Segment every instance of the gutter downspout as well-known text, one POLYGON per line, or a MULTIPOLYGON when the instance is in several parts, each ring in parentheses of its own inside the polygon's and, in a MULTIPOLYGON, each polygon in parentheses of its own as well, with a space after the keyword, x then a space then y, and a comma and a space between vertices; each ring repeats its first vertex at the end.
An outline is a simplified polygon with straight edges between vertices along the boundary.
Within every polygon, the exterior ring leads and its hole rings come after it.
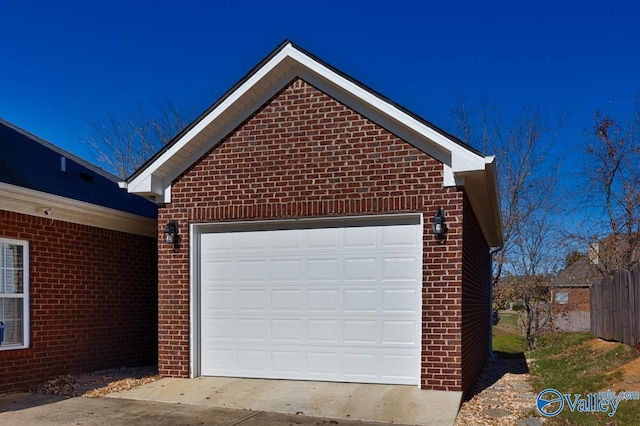
POLYGON ((493 342, 493 296, 493 256, 504 249, 504 244, 501 244, 500 246, 491 250, 490 251, 490 303, 489 318, 490 324, 489 331, 490 329, 489 338, 489 358, 495 359, 496 357, 494 353, 492 348, 493 342))

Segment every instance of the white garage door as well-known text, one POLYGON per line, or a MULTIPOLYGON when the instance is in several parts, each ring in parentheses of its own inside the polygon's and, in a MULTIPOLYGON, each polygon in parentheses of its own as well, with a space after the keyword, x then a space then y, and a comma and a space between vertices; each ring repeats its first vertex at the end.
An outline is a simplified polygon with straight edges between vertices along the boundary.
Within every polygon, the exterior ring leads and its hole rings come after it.
POLYGON ((402 384, 419 384, 422 244, 422 224, 331 227, 202 233, 200 241, 201 313, 201 375, 402 384))

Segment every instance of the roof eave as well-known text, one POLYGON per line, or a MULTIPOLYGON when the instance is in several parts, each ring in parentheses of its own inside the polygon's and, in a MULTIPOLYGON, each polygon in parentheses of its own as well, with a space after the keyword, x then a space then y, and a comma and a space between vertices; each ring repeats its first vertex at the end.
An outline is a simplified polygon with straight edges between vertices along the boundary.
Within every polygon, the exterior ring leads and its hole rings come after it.
POLYGON ((128 233, 150 237, 157 237, 157 219, 134 214, 56 195, 0 182, 0 209, 33 216, 46 218, 128 233))
POLYGON ((503 243, 503 233, 497 176, 495 157, 489 156, 485 158, 485 165, 484 170, 472 170, 462 171, 455 173, 458 180, 463 187, 482 230, 486 241, 489 247, 500 247, 503 243))
MULTIPOLYGON (((149 197, 153 195, 165 202, 171 201, 167 190, 173 180, 190 164, 196 160, 291 80, 297 76, 331 89, 330 95, 341 98, 382 125, 398 131, 399 135, 420 148, 450 168, 452 173, 459 171, 476 170, 484 159, 480 153, 428 122, 419 118, 354 80, 327 65, 287 41, 264 60, 210 108, 127 180, 129 192, 149 197)), ((455 185, 452 175, 445 178, 447 186, 455 185)))
POLYGON ((433 157, 444 165, 444 186, 463 186, 468 189, 469 199, 479 221, 488 244, 493 248, 502 245, 502 228, 494 157, 487 157, 464 143, 319 60, 291 43, 287 41, 266 58, 168 145, 127 180, 128 191, 148 197, 153 196, 160 202, 170 202, 170 190, 173 180, 225 137, 294 78, 299 77, 319 88, 346 105, 356 110, 433 157))

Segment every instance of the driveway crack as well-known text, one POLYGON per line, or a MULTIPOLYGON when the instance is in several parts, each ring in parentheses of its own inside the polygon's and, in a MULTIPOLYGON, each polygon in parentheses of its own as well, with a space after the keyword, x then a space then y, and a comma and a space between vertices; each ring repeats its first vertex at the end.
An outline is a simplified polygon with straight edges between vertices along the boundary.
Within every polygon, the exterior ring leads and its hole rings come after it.
POLYGON ((236 426, 241 424, 263 413, 262 411, 258 411, 242 419, 237 422, 232 424, 231 426, 236 426))

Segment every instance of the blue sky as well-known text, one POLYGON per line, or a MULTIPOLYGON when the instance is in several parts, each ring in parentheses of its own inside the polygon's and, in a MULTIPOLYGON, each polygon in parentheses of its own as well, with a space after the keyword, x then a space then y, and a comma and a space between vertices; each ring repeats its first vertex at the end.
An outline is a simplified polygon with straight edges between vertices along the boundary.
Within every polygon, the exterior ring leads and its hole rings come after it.
POLYGON ((639 2, 610 0, 510 2, 431 1, 359 2, 340 1, 308 2, 219 2, 186 0, 178 2, 148 1, 4 1, 0 29, 0 117, 85 158, 89 155, 79 141, 89 115, 132 110, 135 105, 150 105, 156 100, 171 99, 179 105, 188 105, 195 116, 207 108, 284 40, 289 39, 312 54, 445 130, 453 131, 450 111, 462 95, 469 100, 486 98, 496 102, 504 113, 516 113, 526 106, 539 105, 553 117, 565 111, 569 116, 557 148, 571 165, 575 148, 584 140, 583 129, 590 126, 593 113, 598 108, 615 115, 630 112, 635 94, 640 94, 640 61, 637 25, 640 9, 639 2))

